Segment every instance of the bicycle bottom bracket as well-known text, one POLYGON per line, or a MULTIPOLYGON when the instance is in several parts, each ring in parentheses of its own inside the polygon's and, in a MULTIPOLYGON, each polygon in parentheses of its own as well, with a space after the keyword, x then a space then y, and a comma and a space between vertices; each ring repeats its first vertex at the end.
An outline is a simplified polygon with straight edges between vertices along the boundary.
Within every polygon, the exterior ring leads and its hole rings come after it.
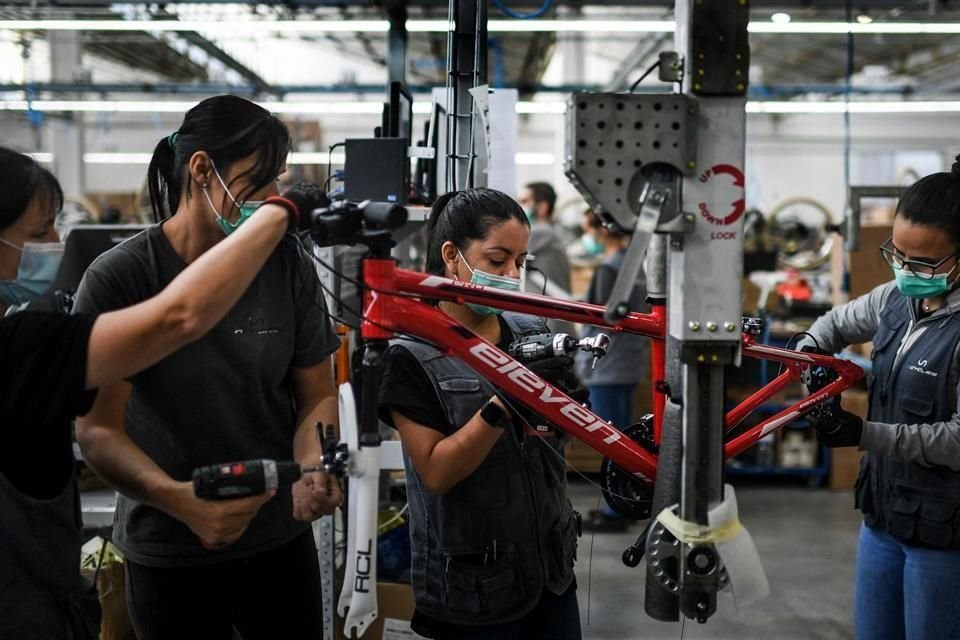
POLYGON ((704 576, 708 575, 716 568, 718 559, 716 553, 712 547, 706 546, 701 546, 691 549, 687 559, 689 571, 695 575, 704 576))
MULTIPOLYGON (((652 508, 653 486, 639 480, 631 474, 624 473, 608 458, 604 458, 601 465, 601 485, 603 497, 611 508, 624 518, 632 520, 642 520, 650 517, 652 508)), ((657 453, 653 438, 653 415, 647 414, 638 422, 623 429, 622 433, 651 453, 657 453)))

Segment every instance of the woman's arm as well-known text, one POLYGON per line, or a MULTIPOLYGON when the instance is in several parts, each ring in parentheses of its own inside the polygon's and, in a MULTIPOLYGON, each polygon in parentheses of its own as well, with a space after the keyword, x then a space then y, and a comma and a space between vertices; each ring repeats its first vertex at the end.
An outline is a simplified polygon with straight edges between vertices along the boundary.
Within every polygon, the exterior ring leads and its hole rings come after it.
MULTIPOLYGON (((835 307, 819 318, 807 332, 815 337, 817 347, 829 353, 839 352, 848 345, 871 341, 879 326, 879 316, 896 285, 893 281, 875 288, 868 293, 848 303, 835 307)), ((796 344, 798 349, 804 346, 813 346, 815 342, 808 337, 805 337, 796 344)))
POLYGON ((261 506, 271 498, 275 492, 233 500, 207 501, 195 497, 192 483, 175 481, 138 447, 127 434, 125 428, 125 415, 132 388, 129 383, 119 382, 103 386, 99 391, 93 409, 76 423, 77 438, 85 461, 96 473, 123 494, 156 508, 184 522, 209 547, 225 546, 239 539, 261 506))
POLYGON ((201 337, 223 318, 249 286, 288 229, 289 215, 286 209, 274 204, 266 204, 233 234, 202 255, 180 274, 159 294, 143 302, 125 309, 104 313, 97 318, 90 336, 87 362, 86 385, 87 389, 100 387, 109 382, 123 379, 157 362, 186 344, 201 337))
MULTIPOLYGON (((292 380, 297 409, 297 429, 294 439, 294 459, 302 466, 321 464, 323 452, 321 438, 316 429, 316 424, 331 425, 338 431, 338 397, 333 375, 332 357, 328 357, 321 363, 312 367, 296 368, 292 369, 292 380)), ((323 472, 308 473, 292 486, 295 519, 308 522, 333 512, 342 500, 341 489, 336 479, 323 472)))
POLYGON ((955 472, 960 472, 960 414, 954 414, 948 421, 925 424, 898 424, 864 421, 859 448, 881 456, 888 456, 900 461, 917 463, 926 466, 944 466, 955 472))
MULTIPOLYGON (((490 425, 480 415, 480 411, 473 415, 470 420, 453 434, 448 436, 436 430, 413 421, 396 411, 391 409, 391 415, 400 435, 402 443, 415 468, 429 490, 436 495, 444 494, 475 471, 480 466, 503 433, 504 429, 490 425)), ((507 412, 506 408, 495 394, 491 399, 507 412)))

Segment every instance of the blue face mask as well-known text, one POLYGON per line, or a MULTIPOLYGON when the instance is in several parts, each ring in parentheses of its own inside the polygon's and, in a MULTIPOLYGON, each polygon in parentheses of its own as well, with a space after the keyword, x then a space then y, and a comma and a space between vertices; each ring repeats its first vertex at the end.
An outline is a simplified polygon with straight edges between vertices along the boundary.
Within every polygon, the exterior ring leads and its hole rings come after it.
POLYGON ((1 238, 0 242, 21 252, 17 276, 15 280, 0 280, 0 299, 9 305, 21 305, 36 299, 49 289, 58 271, 63 257, 64 245, 60 243, 24 243, 23 247, 19 247, 1 238))
MULTIPOLYGON (((514 278, 493 274, 472 268, 458 250, 458 253, 465 266, 472 272, 471 283, 480 285, 487 286, 509 291, 519 291, 521 286, 521 282, 519 278, 514 278)), ((471 303, 467 303, 467 306, 476 313, 480 315, 499 315, 503 313, 503 310, 481 305, 471 303)))
POLYGON ((893 269, 897 286, 900 292, 904 295, 911 298, 931 298, 943 295, 950 291, 954 282, 948 281, 949 273, 952 273, 953 269, 948 273, 937 274, 928 280, 919 277, 911 271, 902 269, 893 269))
POLYGON ((222 217, 213 203, 206 189, 204 187, 203 192, 216 218, 216 223, 223 233, 228 236, 242 225, 263 203, 263 201, 246 201, 242 203, 238 202, 225 184, 216 168, 214 166, 214 173, 223 188, 239 211, 239 217, 235 222, 231 222, 222 217))

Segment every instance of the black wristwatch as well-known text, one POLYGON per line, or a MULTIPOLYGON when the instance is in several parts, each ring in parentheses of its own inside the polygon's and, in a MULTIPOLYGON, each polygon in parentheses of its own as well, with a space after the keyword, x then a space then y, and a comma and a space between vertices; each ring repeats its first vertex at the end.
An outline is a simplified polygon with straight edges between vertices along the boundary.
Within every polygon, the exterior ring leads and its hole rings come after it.
POLYGON ((484 405, 480 411, 480 416, 490 427, 502 428, 506 427, 509 420, 509 416, 505 410, 491 398, 484 405))

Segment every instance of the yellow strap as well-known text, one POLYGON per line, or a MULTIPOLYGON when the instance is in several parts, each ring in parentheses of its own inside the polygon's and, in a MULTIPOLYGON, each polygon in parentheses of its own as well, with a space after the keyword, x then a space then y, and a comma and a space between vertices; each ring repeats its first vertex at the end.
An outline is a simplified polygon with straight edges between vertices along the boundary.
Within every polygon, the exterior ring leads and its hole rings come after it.
POLYGON ((715 528, 681 520, 668 508, 662 511, 657 517, 657 521, 661 523, 676 539, 684 543, 693 544, 713 544, 725 542, 736 536, 743 528, 739 520, 735 519, 715 528))

